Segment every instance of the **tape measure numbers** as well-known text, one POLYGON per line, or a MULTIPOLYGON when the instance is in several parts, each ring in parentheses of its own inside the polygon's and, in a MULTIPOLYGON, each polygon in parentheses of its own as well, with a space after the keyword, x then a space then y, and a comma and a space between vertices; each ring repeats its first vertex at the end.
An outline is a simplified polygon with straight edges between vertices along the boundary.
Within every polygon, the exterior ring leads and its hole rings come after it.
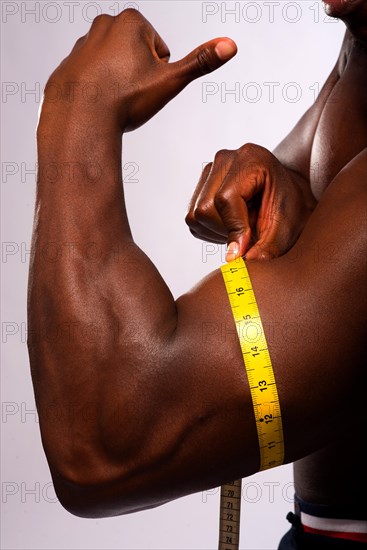
POLYGON ((280 404, 270 356, 256 300, 246 265, 242 257, 221 267, 222 272, 238 334, 242 353, 249 383, 253 405, 259 443, 260 457, 260 471, 283 464, 284 456, 284 444, 280 404))
MULTIPOLYGON (((284 464, 284 444, 280 404, 272 364, 260 315, 247 268, 244 259, 240 258, 221 267, 222 273, 236 326, 251 393, 258 436, 260 457, 260 471, 284 464)), ((241 479, 221 486, 220 521, 219 550, 235 550, 239 548, 241 490, 241 479)))
POLYGON ((222 486, 221 488, 220 509, 219 546, 219 550, 235 550, 239 548, 240 526, 241 496, 241 486, 242 480, 240 479, 222 486))

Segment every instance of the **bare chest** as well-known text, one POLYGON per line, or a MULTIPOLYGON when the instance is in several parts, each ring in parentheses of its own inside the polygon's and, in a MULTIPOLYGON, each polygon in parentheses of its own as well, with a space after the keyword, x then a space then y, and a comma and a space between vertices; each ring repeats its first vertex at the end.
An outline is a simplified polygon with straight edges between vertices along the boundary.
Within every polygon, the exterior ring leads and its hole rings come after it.
POLYGON ((341 76, 331 92, 322 112, 316 131, 312 148, 310 171, 311 187, 315 197, 319 200, 328 185, 338 173, 362 150, 367 147, 367 54, 363 52, 352 52, 341 76))

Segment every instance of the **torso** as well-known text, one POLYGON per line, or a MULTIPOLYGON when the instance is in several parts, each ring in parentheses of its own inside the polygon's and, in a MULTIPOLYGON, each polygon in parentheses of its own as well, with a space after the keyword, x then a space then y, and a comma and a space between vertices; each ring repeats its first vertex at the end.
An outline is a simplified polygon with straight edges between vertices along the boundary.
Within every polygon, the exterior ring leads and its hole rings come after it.
MULTIPOLYGON (((323 107, 314 138, 311 155, 311 187, 316 198, 320 199, 330 182, 351 160, 367 146, 367 50, 350 39, 345 41, 340 60, 339 73, 328 100, 323 107)), ((365 408, 361 402, 351 404, 351 417, 346 419, 345 426, 338 428, 334 443, 295 463, 294 468, 296 493, 306 501, 321 504, 337 505, 358 504, 366 509, 365 498, 367 483, 366 462, 367 458, 366 431, 366 417, 365 408)))
POLYGON ((343 167, 367 146, 367 50, 351 38, 344 43, 338 67, 339 77, 336 81, 326 103, 323 107, 314 138, 311 155, 310 164, 311 187, 315 196, 319 200, 327 186, 343 167))

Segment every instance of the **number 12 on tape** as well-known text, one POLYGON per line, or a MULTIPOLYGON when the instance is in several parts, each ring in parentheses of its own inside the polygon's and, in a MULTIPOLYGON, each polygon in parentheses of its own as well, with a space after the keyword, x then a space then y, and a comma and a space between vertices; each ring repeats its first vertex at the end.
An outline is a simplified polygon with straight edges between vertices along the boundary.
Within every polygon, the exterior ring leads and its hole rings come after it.
POLYGON ((258 307, 247 268, 244 259, 240 258, 221 267, 222 273, 236 326, 251 393, 258 436, 260 455, 260 471, 284 464, 284 444, 280 404, 271 360, 258 307))

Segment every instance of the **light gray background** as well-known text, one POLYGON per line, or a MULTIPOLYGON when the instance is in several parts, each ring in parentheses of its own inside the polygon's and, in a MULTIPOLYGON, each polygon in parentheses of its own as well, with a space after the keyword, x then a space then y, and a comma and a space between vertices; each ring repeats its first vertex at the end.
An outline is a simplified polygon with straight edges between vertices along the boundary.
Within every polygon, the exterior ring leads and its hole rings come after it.
MULTIPOLYGON (((170 47, 173 60, 178 59, 199 44, 215 36, 230 36, 238 43, 239 53, 228 65, 192 84, 162 112, 142 128, 124 138, 124 169, 129 217, 137 242, 154 261, 176 296, 184 292, 201 277, 225 261, 222 249, 194 241, 184 223, 185 209, 203 166, 221 148, 236 148, 249 140, 273 148, 314 100, 315 92, 335 62, 344 30, 342 23, 325 18, 319 1, 277 2, 211 2, 166 0, 131 2, 151 21, 170 47), (227 92, 237 89, 237 96, 227 92)), ((91 20, 100 11, 111 14, 127 6, 127 2, 100 2, 2 2, 2 243, 2 473, 2 548, 10 549, 215 549, 217 544, 219 491, 193 495, 151 511, 112 519, 84 520, 69 515, 56 500, 41 445, 30 378, 26 343, 26 290, 35 187, 35 152, 34 133, 42 87, 51 71, 68 52, 77 38, 87 32, 91 20)), ((288 526, 284 516, 290 508, 293 491, 291 466, 285 466, 244 480, 241 544, 242 549, 273 549, 288 526)))

